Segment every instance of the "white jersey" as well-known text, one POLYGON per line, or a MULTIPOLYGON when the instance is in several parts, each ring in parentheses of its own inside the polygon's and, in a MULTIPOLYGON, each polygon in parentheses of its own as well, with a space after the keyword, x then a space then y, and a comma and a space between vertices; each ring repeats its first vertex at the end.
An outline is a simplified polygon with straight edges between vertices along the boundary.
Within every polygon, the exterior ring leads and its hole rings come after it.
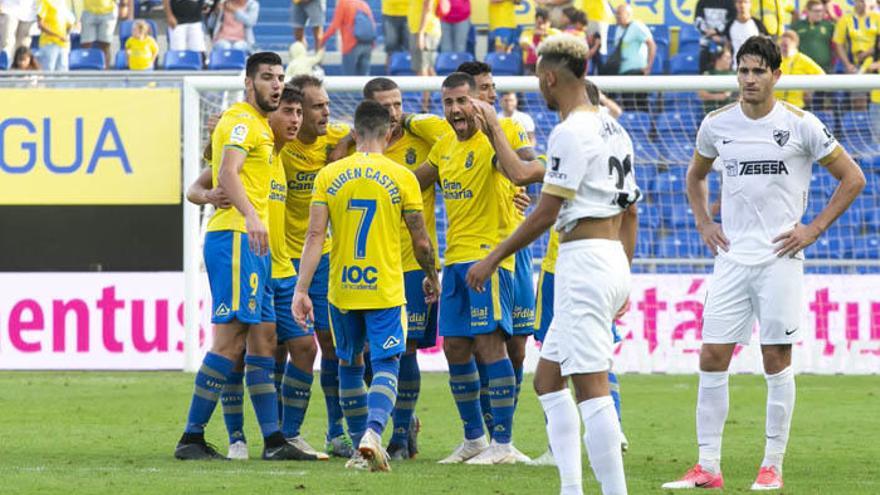
POLYGON ((761 119, 753 120, 744 115, 739 103, 732 104, 707 115, 698 130, 696 152, 709 160, 718 157, 722 170, 722 228, 730 243, 729 251, 718 254, 738 264, 751 265, 763 264, 775 259, 773 239, 782 233, 793 228, 801 219, 806 210, 813 162, 828 163, 842 151, 835 138, 814 115, 778 100, 771 112, 761 119))
POLYGON ((548 142, 548 166, 545 174, 543 191, 565 199, 559 214, 556 230, 571 230, 579 219, 587 217, 602 218, 615 216, 642 197, 636 182, 633 165, 634 156, 632 143, 628 134, 612 116, 595 111, 574 111, 553 129, 548 142))

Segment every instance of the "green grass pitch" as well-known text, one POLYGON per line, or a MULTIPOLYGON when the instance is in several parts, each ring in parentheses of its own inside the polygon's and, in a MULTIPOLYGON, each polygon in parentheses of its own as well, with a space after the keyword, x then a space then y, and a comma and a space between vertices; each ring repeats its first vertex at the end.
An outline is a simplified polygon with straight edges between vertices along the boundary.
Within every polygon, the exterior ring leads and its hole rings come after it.
MULTIPOLYGON (((555 467, 507 466, 442 466, 435 463, 454 448, 463 433, 443 374, 425 374, 418 412, 423 421, 419 459, 394 464, 392 473, 346 472, 340 459, 322 463, 215 462, 187 463, 174 460, 171 454, 182 429, 192 387, 193 375, 173 372, 0 372, 0 493, 5 494, 345 494, 553 494, 559 489, 555 467)), ((880 494, 880 376, 799 376, 797 404, 785 468, 785 494, 880 494)), ((624 411, 624 429, 632 445, 625 459, 630 494, 664 494, 659 485, 682 474, 695 460, 694 410, 697 376, 650 376, 628 375, 621 377, 624 411)), ((725 493, 746 493, 762 459, 765 385, 761 376, 734 376, 731 380, 731 407, 724 439, 725 493)), ((527 376, 517 413, 514 434, 516 446, 535 457, 546 449, 543 417, 527 376)), ((308 441, 319 445, 325 428, 323 397, 316 383, 304 430, 308 441)), ((206 435, 225 452, 226 437, 218 408, 206 435)), ((252 457, 258 456, 261 441, 251 408, 245 408, 252 457)), ((585 459, 585 493, 600 493, 585 459)))

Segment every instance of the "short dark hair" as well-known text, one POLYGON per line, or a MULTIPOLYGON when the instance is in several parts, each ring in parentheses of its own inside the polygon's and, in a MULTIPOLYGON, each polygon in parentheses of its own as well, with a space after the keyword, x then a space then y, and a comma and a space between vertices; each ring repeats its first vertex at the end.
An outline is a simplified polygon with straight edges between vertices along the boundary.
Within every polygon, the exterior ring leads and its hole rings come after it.
POLYGON ((464 72, 453 72, 445 78, 441 86, 443 88, 449 89, 458 87, 462 85, 468 85, 470 91, 474 91, 476 88, 476 83, 473 76, 471 74, 464 72))
POLYGON ((373 100, 368 99, 363 101, 356 107, 354 118, 355 129, 358 134, 362 136, 373 137, 384 135, 390 126, 390 113, 384 106, 373 100))
POLYGON ((397 83, 390 79, 385 77, 376 77, 367 82, 363 89, 363 97, 366 99, 373 99, 376 92, 391 91, 389 90, 399 89, 397 83))
POLYGON ((319 88, 323 87, 323 82, 318 78, 314 76, 310 75, 299 75, 294 77, 287 83, 302 92, 308 87, 315 87, 319 88))
POLYGON ((246 63, 246 78, 254 78, 258 71, 260 65, 267 65, 271 66, 278 65, 283 65, 281 58, 276 52, 258 52, 249 56, 246 63))
POLYGON ((579 22, 585 24, 587 23, 587 17, 585 13, 579 9, 572 7, 566 7, 562 12, 564 16, 565 16, 569 19, 574 23, 579 22))
POLYGON ((535 17, 538 18, 538 17, 542 18, 546 20, 549 18, 549 14, 548 10, 542 7, 538 7, 535 11, 535 17))
POLYGON ((588 79, 585 79, 585 88, 588 99, 592 105, 597 106, 599 105, 600 95, 600 91, 597 85, 588 79))
POLYGON ((479 75, 486 74, 491 74, 492 69, 490 65, 480 61, 469 61, 461 64, 457 67, 456 71, 468 74, 475 77, 479 75))
POLYGON ((769 68, 773 71, 779 70, 781 63, 781 52, 779 47, 770 37, 762 35, 756 35, 747 39, 739 49, 736 55, 737 66, 741 64, 742 60, 745 56, 753 56, 757 57, 769 68))
POLYGON ((281 103, 297 103, 301 105, 303 104, 303 95, 301 91, 297 88, 289 84, 285 84, 281 96, 281 103))

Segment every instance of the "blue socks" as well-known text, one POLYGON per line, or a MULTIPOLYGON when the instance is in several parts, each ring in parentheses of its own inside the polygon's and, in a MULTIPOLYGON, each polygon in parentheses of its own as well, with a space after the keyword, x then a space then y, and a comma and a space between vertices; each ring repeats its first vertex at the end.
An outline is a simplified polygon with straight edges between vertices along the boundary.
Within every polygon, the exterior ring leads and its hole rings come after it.
POLYGON ((339 363, 338 359, 329 359, 321 358, 320 382, 324 395, 327 412, 328 428, 327 439, 329 440, 340 436, 344 434, 343 422, 343 412, 340 403, 339 391, 340 387, 339 368, 339 363))
POLYGON ((243 414, 244 392, 244 374, 241 372, 233 372, 229 374, 226 384, 222 387, 221 402, 225 425, 228 433, 230 445, 239 441, 246 441, 243 429, 244 418, 243 414))
POLYGON ((282 388, 282 381, 285 370, 287 359, 286 354, 284 359, 280 361, 275 360, 274 377, 274 381, 276 392, 276 396, 278 399, 277 405, 279 422, 283 417, 282 388))
POLYGON ((485 365, 481 363, 476 364, 479 373, 480 387, 480 403, 482 414, 482 418, 491 437, 494 429, 494 420, 490 401, 489 384, 489 379, 488 372, 485 365))
POLYGON ((235 365, 232 361, 220 355, 209 352, 205 357, 195 379, 194 391, 188 415, 185 433, 198 434, 203 434, 205 426, 209 421, 220 395, 222 388, 235 365))
POLYGON ((373 372, 372 380, 367 399, 368 413, 367 426, 381 436, 385 428, 388 419, 396 403, 397 395, 398 378, 400 363, 399 358, 395 356, 382 359, 377 359, 371 363, 373 372))
POLYGON ((521 389, 521 385, 523 380, 524 370, 522 366, 518 367, 514 367, 515 383, 515 397, 514 408, 518 403, 518 401, 521 389))
POLYGON ((465 438, 469 440, 476 439, 484 435, 483 420, 480 402, 481 381, 479 376, 476 361, 472 358, 467 364, 449 364, 449 380, 451 391, 456 403, 464 428, 465 438))
POLYGON ((497 443, 510 443, 512 435, 512 429, 514 410, 516 382, 511 362, 507 357, 486 365, 486 367, 494 427, 492 437, 497 443))
POLYGON ((421 375, 416 353, 402 355, 399 362, 398 394, 393 413, 393 432, 390 443, 400 445, 407 445, 409 428, 420 391, 421 375))
POLYGON ((610 394, 613 400, 619 423, 622 422, 621 415, 621 409, 620 388, 618 379, 615 373, 609 371, 608 376, 609 382, 610 394))
POLYGON ((277 398, 273 376, 275 367, 275 360, 271 357, 245 355, 245 373, 248 392, 255 411, 257 420, 264 438, 268 437, 273 434, 279 432, 279 425, 277 403, 277 398))
POLYGON ((349 434, 353 444, 357 448, 366 428, 368 412, 367 403, 367 392, 363 378, 364 372, 364 366, 344 366, 339 364, 339 395, 341 408, 348 426, 349 434))
POLYGON ((283 374, 282 395, 281 400, 283 404, 282 429, 285 438, 292 438, 300 435, 300 428, 307 410, 311 394, 311 386, 313 382, 313 373, 305 372, 295 367, 292 361, 289 361, 283 374))

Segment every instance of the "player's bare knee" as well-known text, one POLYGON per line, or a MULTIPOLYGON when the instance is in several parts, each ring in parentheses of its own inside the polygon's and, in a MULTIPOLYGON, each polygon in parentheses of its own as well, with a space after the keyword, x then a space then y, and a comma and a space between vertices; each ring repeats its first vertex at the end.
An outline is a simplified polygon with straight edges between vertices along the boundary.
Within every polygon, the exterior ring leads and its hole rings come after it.
POLYGON ((245 350, 246 334, 243 328, 236 324, 230 324, 226 325, 217 325, 214 333, 214 337, 211 352, 222 356, 233 361, 241 360, 245 350))
POLYGON ((249 354, 274 357, 277 346, 277 336, 275 331, 274 324, 260 324, 252 326, 247 333, 246 344, 249 354))
POLYGON ((526 352, 526 338, 522 336, 516 336, 507 341, 507 351, 510 359, 514 366, 515 367, 521 367, 524 361, 526 352))
POLYGON ((500 330, 488 334, 478 335, 475 338, 475 351, 478 361, 485 363, 492 363, 507 357, 507 351, 505 339, 500 330))
POLYGON ((470 339, 462 338, 445 338, 443 344, 443 348, 447 361, 451 364, 463 364, 468 362, 472 358, 473 352, 473 343, 470 339))
POLYGON ((587 400, 610 395, 610 390, 607 370, 601 372, 580 374, 572 375, 572 381, 575 391, 576 401, 579 403, 587 400))
POLYGON ((726 371, 728 370, 735 346, 735 344, 702 344, 700 356, 700 371, 713 372, 726 371))
POLYGON ((335 349, 330 331, 316 331, 317 338, 321 351, 323 358, 328 359, 336 359, 335 349))
POLYGON ((315 341, 311 336, 306 336, 288 340, 285 344, 285 349, 294 365, 305 371, 311 371, 316 358, 318 346, 315 341))
POLYGON ((561 375, 561 371, 558 364, 541 358, 537 366, 533 382, 534 389, 538 396, 566 389, 566 384, 565 379, 561 375))
POLYGON ((765 374, 773 375, 782 371, 791 365, 791 357, 792 345, 762 345, 762 352, 763 362, 765 374))

